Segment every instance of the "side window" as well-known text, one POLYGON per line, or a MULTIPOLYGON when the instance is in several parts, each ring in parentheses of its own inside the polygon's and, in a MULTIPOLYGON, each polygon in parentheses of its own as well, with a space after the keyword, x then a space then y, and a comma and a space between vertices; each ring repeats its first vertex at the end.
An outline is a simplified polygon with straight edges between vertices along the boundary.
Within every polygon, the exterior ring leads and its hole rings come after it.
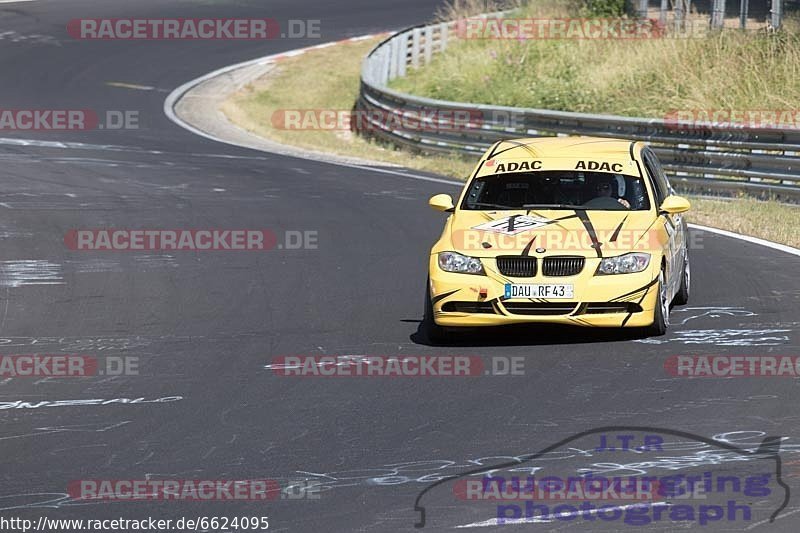
POLYGON ((660 162, 660 161, 654 152, 648 150, 649 154, 653 161, 658 178, 660 180, 665 184, 666 196, 674 193, 673 189, 660 162))
POLYGON ((670 187, 662 168, 655 155, 649 150, 645 150, 643 153, 643 158, 647 171, 651 178, 655 188, 656 200, 656 204, 660 205, 663 201, 670 193, 670 187))

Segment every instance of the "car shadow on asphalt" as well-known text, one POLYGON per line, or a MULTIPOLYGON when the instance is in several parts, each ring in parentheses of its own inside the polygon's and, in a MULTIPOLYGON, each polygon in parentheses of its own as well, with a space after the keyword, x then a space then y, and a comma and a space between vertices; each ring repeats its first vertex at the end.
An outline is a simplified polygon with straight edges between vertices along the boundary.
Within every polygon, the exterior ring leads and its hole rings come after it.
POLYGON ((468 347, 564 345, 629 341, 646 338, 646 334, 639 328, 593 328, 554 324, 521 324, 475 328, 465 328, 444 341, 432 341, 424 325, 424 321, 416 320, 405 320, 401 322, 418 322, 418 329, 408 338, 416 344, 430 346, 449 346, 468 347))

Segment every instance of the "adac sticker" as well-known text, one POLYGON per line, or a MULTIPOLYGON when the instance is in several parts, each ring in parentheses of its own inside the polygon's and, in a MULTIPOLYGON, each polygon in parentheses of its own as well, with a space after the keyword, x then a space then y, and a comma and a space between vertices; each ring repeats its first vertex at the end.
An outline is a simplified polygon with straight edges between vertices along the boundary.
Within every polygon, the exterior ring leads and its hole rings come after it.
POLYGON ((514 172, 522 171, 541 170, 542 168, 542 161, 538 160, 531 161, 511 162, 499 163, 495 160, 488 160, 485 164, 486 167, 495 167, 493 172, 497 173, 514 172))
POLYGON ((619 163, 598 162, 589 160, 590 161, 578 161, 575 170, 583 170, 602 171, 620 173, 623 169, 623 165, 619 163))
POLYGON ((524 215, 514 215, 512 216, 503 218, 487 222, 473 227, 472 229, 510 235, 514 235, 526 231, 540 228, 552 223, 552 220, 540 217, 524 215))

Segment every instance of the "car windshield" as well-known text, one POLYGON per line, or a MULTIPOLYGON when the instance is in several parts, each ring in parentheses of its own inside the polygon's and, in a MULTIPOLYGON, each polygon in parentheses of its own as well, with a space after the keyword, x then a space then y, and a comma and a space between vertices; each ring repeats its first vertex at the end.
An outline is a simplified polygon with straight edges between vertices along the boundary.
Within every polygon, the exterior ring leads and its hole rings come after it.
POLYGON ((553 209, 623 210, 648 210, 650 206, 647 190, 641 177, 619 174, 596 172, 570 171, 534 171, 488 176, 474 179, 462 204, 462 209, 468 210, 553 209))

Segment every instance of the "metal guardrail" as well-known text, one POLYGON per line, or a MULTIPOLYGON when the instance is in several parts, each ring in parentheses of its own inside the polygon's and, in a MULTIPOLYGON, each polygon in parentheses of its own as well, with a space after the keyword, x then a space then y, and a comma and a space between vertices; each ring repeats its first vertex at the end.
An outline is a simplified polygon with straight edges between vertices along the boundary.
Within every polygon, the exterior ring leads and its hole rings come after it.
MULTIPOLYGON (((502 139, 518 137, 586 135, 648 141, 670 174, 673 185, 682 190, 717 193, 745 192, 753 195, 800 201, 800 129, 723 127, 710 123, 683 124, 673 121, 475 104, 437 100, 404 93, 388 88, 390 80, 405 76, 408 69, 423 66, 431 61, 434 54, 441 53, 457 35, 458 27, 456 21, 409 28, 393 35, 374 48, 362 64, 360 91, 355 110, 359 115, 355 128, 361 134, 418 152, 441 153, 481 154, 493 143, 502 139), (454 124, 443 118, 457 113, 474 118, 454 124), (410 116, 416 117, 412 125, 408 124, 410 116)), ((483 15, 492 18, 499 13, 483 15)))

